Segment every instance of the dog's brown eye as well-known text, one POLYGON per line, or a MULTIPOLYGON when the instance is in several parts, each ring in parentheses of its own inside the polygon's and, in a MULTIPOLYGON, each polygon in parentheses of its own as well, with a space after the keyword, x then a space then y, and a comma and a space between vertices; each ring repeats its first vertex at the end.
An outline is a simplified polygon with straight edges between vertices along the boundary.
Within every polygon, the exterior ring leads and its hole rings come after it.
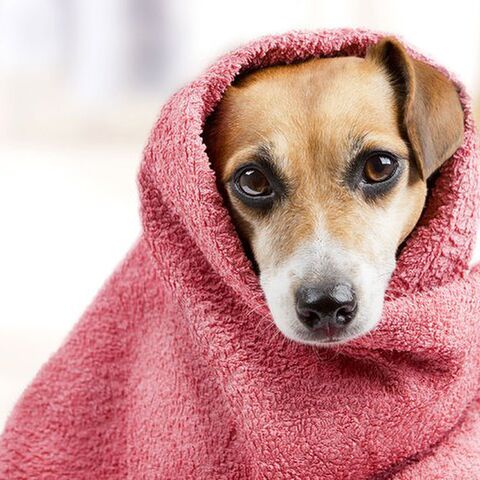
POLYGON ((396 171, 398 164, 397 160, 385 154, 378 153, 372 155, 366 160, 364 168, 364 177, 367 182, 374 183, 382 182, 390 178, 396 171))
POLYGON ((243 171, 239 176, 237 181, 239 187, 243 193, 247 195, 252 197, 267 196, 272 194, 272 188, 269 181, 263 173, 256 169, 251 168, 243 171))

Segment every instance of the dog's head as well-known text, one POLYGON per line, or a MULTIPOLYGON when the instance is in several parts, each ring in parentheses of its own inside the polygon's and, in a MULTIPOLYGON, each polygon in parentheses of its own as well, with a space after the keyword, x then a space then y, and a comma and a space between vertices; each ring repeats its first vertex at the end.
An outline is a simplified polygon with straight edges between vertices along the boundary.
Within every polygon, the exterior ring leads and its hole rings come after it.
POLYGON ((387 38, 369 49, 365 58, 349 57, 314 59, 295 65, 270 67, 244 76, 228 89, 216 111, 207 123, 205 138, 209 155, 239 232, 259 271, 261 284, 275 323, 287 337, 304 343, 323 344, 340 343, 366 333, 377 324, 381 316, 385 291, 394 268, 397 249, 414 227, 423 209, 427 189, 426 180, 461 144, 463 137, 463 113, 454 85, 435 69, 410 57, 395 39, 387 38))

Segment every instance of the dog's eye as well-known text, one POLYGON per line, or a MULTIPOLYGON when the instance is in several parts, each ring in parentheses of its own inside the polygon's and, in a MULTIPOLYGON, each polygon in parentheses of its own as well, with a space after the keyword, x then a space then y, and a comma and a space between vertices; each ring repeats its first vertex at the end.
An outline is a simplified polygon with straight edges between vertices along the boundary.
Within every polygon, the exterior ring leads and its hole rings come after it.
POLYGON ((363 172, 364 179, 369 183, 376 183, 385 181, 392 177, 396 171, 398 166, 398 161, 388 154, 382 153, 376 153, 369 156, 366 160, 363 172))
POLYGON ((266 176, 259 170, 255 168, 250 167, 240 172, 236 179, 237 186, 242 193, 250 197, 261 197, 270 196, 273 192, 272 187, 266 176))

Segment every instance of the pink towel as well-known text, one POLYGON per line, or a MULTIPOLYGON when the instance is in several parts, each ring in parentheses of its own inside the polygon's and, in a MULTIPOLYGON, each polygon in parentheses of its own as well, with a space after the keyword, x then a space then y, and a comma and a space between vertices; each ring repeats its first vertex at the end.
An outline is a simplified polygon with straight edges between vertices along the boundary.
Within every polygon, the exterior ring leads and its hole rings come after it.
MULTIPOLYGON (((264 38, 221 58, 205 74, 173 96, 165 106, 147 144, 139 176, 144 233, 92 304, 60 349, 42 369, 15 407, 0 441, 0 479, 8 479, 403 479, 480 479, 480 327, 480 268, 468 269, 475 236, 478 206, 477 140, 468 97, 457 81, 465 114, 465 143, 444 166, 431 191, 423 217, 403 249, 386 300, 382 322, 370 335, 333 349, 315 348, 290 342, 276 333, 258 283, 219 195, 201 136, 203 123, 235 76, 241 72, 280 63, 304 60, 313 56, 360 55, 383 35, 362 30, 334 30, 305 33, 299 32, 264 38)), ((429 61, 407 46, 414 57, 429 61)))

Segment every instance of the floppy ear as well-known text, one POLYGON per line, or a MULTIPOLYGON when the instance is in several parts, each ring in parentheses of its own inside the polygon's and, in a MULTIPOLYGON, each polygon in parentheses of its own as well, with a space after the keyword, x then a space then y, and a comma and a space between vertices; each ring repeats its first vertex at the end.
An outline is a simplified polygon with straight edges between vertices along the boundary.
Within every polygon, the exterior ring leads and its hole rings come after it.
POLYGON ((452 82, 434 68, 424 63, 409 57, 404 47, 394 38, 387 37, 368 49, 365 59, 373 61, 385 70, 395 91, 400 118, 400 122, 410 144, 421 179, 425 180, 449 158, 463 142, 463 112, 456 89, 452 82))

